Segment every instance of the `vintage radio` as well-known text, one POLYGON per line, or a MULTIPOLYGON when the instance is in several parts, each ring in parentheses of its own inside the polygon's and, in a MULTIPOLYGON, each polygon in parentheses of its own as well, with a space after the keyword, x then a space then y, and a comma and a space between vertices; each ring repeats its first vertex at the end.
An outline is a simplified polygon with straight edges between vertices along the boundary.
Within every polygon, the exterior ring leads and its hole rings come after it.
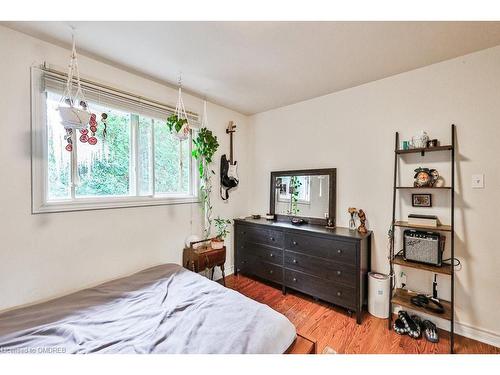
POLYGON ((423 263, 438 266, 442 266, 442 253, 444 249, 444 241, 445 237, 436 232, 431 232, 412 230, 404 230, 403 253, 403 258, 408 261, 423 263))

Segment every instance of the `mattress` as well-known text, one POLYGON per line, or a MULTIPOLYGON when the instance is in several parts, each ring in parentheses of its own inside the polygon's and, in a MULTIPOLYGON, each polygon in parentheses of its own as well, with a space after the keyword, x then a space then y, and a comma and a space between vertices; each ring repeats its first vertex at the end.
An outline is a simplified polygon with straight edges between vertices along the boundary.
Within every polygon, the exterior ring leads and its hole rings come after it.
POLYGON ((284 353, 296 338, 295 328, 285 316, 234 291, 174 264, 165 264, 144 270, 138 273, 44 303, 6 312, 0 315, 0 353, 190 353, 194 354, 217 353, 284 353))

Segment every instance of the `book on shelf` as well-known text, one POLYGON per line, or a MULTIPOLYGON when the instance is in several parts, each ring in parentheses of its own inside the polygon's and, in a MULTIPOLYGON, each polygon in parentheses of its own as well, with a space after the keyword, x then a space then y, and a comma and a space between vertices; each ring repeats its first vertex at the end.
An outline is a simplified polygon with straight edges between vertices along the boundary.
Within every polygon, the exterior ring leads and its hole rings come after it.
POLYGON ((408 223, 409 225, 422 226, 437 227, 438 225, 438 220, 437 216, 431 215, 425 215, 409 214, 408 217, 408 223))

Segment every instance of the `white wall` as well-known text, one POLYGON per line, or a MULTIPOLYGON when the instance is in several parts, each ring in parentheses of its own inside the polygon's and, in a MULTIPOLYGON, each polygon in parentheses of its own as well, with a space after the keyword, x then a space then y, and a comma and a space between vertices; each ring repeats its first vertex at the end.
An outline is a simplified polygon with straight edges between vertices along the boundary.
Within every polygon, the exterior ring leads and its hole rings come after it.
MULTIPOLYGON (((372 254, 372 270, 388 272, 387 232, 391 221, 394 133, 399 130, 404 140, 423 129, 446 144, 450 142, 450 124, 456 123, 458 136, 458 156, 456 196, 456 254, 464 264, 456 274, 456 317, 464 331, 470 325, 486 335, 498 339, 500 334, 498 289, 500 285, 500 263, 497 214, 500 210, 500 46, 357 87, 251 116, 254 161, 253 182, 254 212, 268 211, 269 173, 274 170, 337 167, 337 220, 339 226, 348 226, 348 207, 363 208, 367 214, 369 228, 374 231, 372 254), (471 189, 471 174, 485 173, 485 189, 471 189)), ((445 162, 445 155, 426 154, 425 158, 405 157, 401 165, 403 172, 402 184, 410 184, 413 176, 412 170, 420 165, 432 165, 442 172, 449 183, 450 171, 445 162), (438 163, 431 163, 432 157, 437 157, 438 163)), ((431 292, 431 274, 424 276, 407 269, 409 287, 415 290, 431 292)), ((443 193, 435 193, 435 210, 444 223, 449 223, 444 214, 449 198, 443 193)), ((449 299, 449 281, 444 277, 438 277, 440 296, 449 299)), ((398 207, 398 214, 407 215, 410 199, 406 197, 398 207)))
MULTIPOLYGON (((2 143, 0 149, 0 253, 0 310, 57 296, 165 262, 181 262, 184 239, 192 232, 200 233, 200 217, 198 205, 178 205, 52 214, 30 215, 30 65, 46 62, 63 67, 67 65, 69 51, 0 26, 0 48, 2 55, 0 62, 0 103, 2 143), (96 228, 91 238, 86 230, 91 225, 96 228), (191 230, 191 219, 195 222, 191 230)), ((208 104, 210 126, 217 135, 221 145, 216 160, 229 149, 229 140, 224 131, 230 119, 238 123, 235 141, 235 154, 238 161, 241 186, 232 194, 229 204, 224 204, 218 196, 218 180, 214 189, 214 214, 231 218, 247 213, 247 201, 249 165, 246 116, 213 104, 208 104)), ((140 95, 175 105, 178 91, 82 56, 79 61, 81 71, 85 76, 140 95)), ((202 113, 202 100, 187 95, 184 99, 187 109, 202 113)), ((233 264, 231 249, 228 253, 228 265, 233 264)), ((218 170, 218 163, 213 167, 218 170)))

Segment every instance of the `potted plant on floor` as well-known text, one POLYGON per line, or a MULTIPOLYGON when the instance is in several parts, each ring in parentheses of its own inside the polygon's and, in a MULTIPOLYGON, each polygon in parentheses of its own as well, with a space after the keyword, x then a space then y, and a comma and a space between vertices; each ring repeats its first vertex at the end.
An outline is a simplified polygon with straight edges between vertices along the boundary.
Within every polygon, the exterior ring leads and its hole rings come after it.
POLYGON ((215 220, 215 227, 216 225, 217 234, 215 238, 211 240, 211 247, 214 249, 222 249, 224 246, 224 241, 227 236, 229 233, 228 227, 231 223, 230 219, 225 219, 218 217, 215 220))

